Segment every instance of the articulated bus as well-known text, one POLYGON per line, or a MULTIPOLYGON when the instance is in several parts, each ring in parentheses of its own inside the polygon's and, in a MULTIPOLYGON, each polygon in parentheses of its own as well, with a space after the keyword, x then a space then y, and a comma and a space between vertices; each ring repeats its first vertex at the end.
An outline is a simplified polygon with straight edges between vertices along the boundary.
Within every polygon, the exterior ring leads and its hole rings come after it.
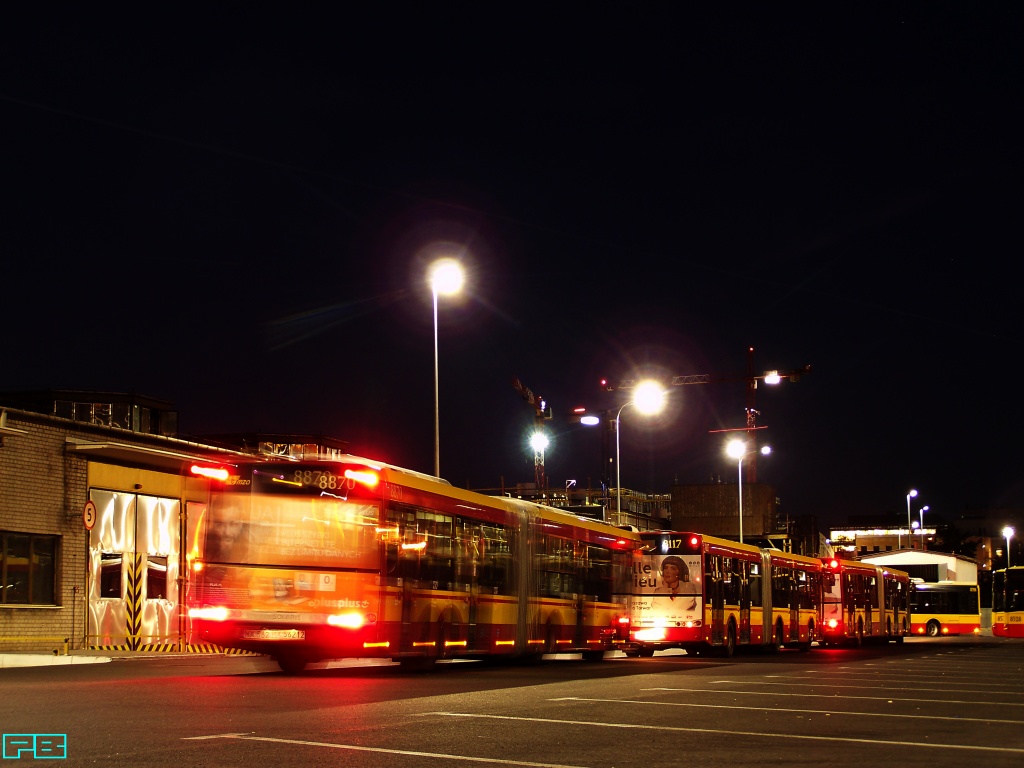
POLYGON ((826 557, 823 562, 825 580, 824 585, 823 627, 821 645, 861 644, 867 641, 902 643, 905 637, 911 633, 910 578, 906 572, 868 563, 826 557))
POLYGON ((1024 566, 1013 566, 993 572, 992 629, 993 636, 1019 638, 1024 637, 1024 566))
POLYGON ((651 656, 657 649, 680 648, 695 652, 710 651, 731 657, 738 646, 778 650, 789 645, 806 651, 817 638, 821 619, 822 567, 820 560, 689 532, 650 531, 639 534, 644 547, 634 558, 630 641, 625 651, 630 656, 651 656))
POLYGON ((628 618, 628 585, 634 550, 639 547, 638 534, 541 505, 505 497, 492 497, 454 488, 444 480, 365 459, 349 456, 329 461, 247 461, 228 466, 191 465, 191 472, 213 477, 209 501, 194 531, 187 599, 193 640, 271 655, 285 672, 296 673, 315 661, 347 657, 388 658, 413 667, 452 657, 534 657, 553 652, 579 653, 593 661, 625 642, 628 618))
POLYGON ((926 583, 918 579, 913 585, 911 596, 911 629, 915 636, 939 637, 948 635, 981 634, 981 620, 978 584, 973 582, 948 582, 926 583))

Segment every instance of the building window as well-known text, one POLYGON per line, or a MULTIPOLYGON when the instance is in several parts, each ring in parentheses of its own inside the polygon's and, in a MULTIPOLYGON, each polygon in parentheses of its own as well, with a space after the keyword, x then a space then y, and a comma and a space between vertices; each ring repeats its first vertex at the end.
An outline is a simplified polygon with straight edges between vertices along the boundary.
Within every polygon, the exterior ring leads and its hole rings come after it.
POLYGON ((0 605, 54 605, 56 593, 56 566, 58 547, 58 537, 52 536, 0 531, 0 605))

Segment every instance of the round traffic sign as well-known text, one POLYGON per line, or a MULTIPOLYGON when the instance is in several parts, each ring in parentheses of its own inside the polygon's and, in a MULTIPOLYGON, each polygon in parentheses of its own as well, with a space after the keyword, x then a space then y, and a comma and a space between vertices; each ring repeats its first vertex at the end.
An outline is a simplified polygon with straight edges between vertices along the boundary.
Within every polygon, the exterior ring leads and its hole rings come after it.
POLYGON ((83 510, 83 520, 86 530, 90 530, 94 527, 97 517, 97 509, 95 503, 90 500, 85 503, 83 510))

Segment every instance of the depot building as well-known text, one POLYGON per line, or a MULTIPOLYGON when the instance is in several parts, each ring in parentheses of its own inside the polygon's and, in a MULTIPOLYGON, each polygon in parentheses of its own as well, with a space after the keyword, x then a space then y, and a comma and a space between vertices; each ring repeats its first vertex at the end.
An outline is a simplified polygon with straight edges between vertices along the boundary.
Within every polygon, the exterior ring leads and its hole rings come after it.
POLYGON ((188 587, 187 555, 206 506, 209 482, 188 471, 194 460, 221 461, 258 453, 296 457, 342 453, 343 442, 300 436, 232 435, 208 444, 177 437, 177 414, 169 403, 129 394, 61 391, 0 394, 0 651, 62 652, 83 648, 127 650, 209 650, 192 645, 184 600, 188 587))

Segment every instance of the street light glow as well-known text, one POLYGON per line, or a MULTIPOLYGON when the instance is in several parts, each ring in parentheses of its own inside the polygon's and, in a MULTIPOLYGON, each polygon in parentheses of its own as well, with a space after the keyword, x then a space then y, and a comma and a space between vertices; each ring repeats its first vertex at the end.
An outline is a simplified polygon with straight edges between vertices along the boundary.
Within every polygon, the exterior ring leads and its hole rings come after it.
POLYGON ((635 387, 633 399, 624 404, 619 408, 615 418, 615 429, 616 451, 615 463, 616 467, 616 504, 617 522, 621 522, 621 503, 620 420, 622 412, 627 406, 633 405, 642 415, 655 415, 664 408, 667 393, 657 381, 645 380, 635 387))
POLYGON ((739 542, 743 544, 743 504, 742 481, 742 462, 745 457, 757 453, 768 456, 771 452, 771 448, 768 444, 758 449, 748 450, 748 443, 740 439, 733 439, 726 446, 726 454, 737 461, 738 477, 738 526, 739 542))
POLYGON ((438 331, 438 295, 451 295, 461 290, 464 280, 464 272, 461 265, 457 260, 450 258, 443 258, 434 262, 429 270, 429 283, 431 287, 433 304, 434 356, 434 414, 435 418, 434 451, 434 475, 440 478, 439 457, 439 396, 438 331))
POLYGON ((1009 568, 1011 564, 1010 557, 1010 540, 1015 534, 1015 529, 1011 526, 1007 526, 1002 529, 1002 534, 1006 541, 1006 550, 1007 568, 1009 568))
POLYGON ((452 295, 459 292, 463 286, 465 277, 463 268, 457 260, 450 258, 442 258, 434 263, 430 269, 429 278, 432 291, 439 295, 452 295))

